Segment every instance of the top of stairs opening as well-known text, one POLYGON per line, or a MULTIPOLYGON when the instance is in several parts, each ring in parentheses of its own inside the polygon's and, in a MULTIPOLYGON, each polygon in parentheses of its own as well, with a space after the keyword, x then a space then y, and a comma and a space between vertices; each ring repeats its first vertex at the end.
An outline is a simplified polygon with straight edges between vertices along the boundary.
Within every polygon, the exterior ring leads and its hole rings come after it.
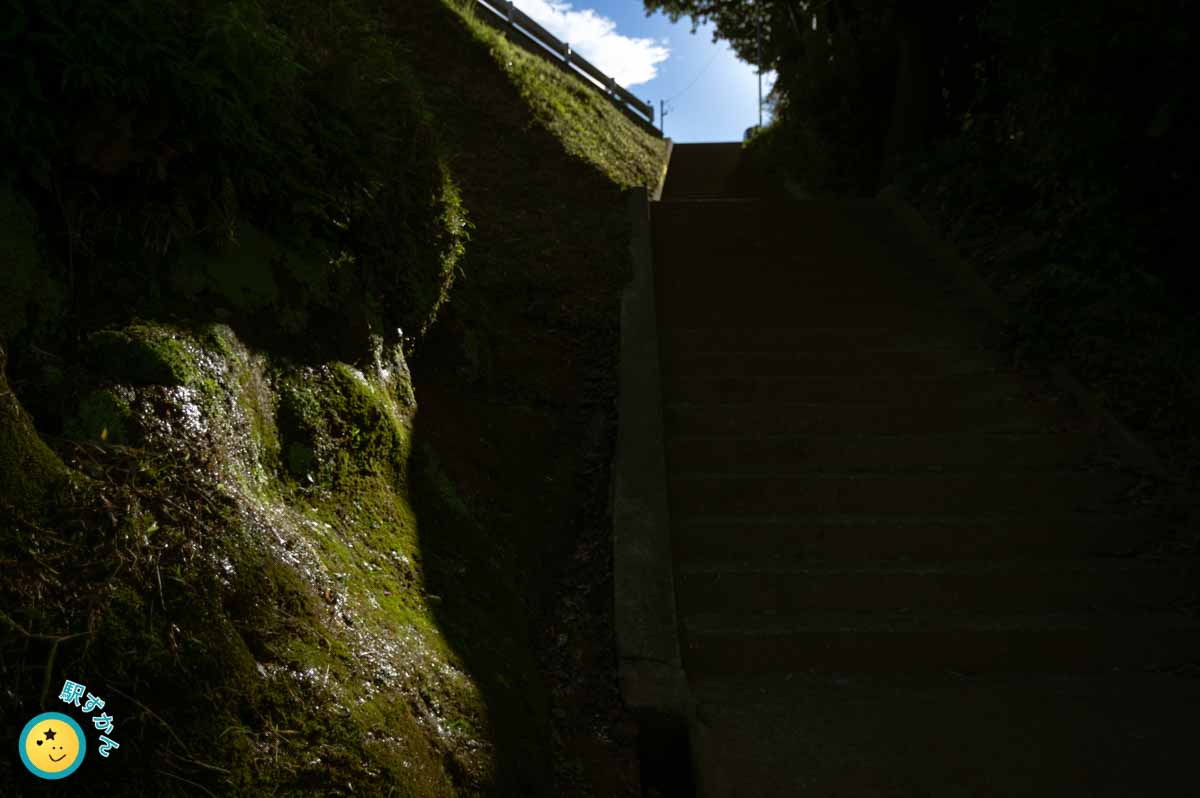
POLYGON ((725 200, 752 199, 776 195, 780 192, 754 170, 743 155, 743 145, 739 142, 674 144, 668 171, 661 199, 665 201, 686 200, 725 200))

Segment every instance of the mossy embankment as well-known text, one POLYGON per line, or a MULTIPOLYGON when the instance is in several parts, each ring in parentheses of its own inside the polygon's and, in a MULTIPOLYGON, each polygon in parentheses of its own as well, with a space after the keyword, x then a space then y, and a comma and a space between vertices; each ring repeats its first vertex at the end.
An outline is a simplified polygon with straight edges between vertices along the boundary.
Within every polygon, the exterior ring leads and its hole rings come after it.
POLYGON ((66 678, 105 698, 121 748, 60 783, 38 782, 13 760, 0 763, 4 794, 291 795, 617 794, 591 772, 629 773, 631 761, 607 736, 620 720, 604 623, 607 467, 614 417, 617 301, 628 274, 623 188, 658 180, 664 148, 591 92, 437 0, 394 6, 239 0, 128 3, 18 4, 4 59, 25 79, 0 93, 3 146, 19 155, 0 179, 0 367, 0 565, 0 719, 9 738, 35 713, 65 708, 56 696, 66 678), (564 602, 559 576, 588 563, 564 602))

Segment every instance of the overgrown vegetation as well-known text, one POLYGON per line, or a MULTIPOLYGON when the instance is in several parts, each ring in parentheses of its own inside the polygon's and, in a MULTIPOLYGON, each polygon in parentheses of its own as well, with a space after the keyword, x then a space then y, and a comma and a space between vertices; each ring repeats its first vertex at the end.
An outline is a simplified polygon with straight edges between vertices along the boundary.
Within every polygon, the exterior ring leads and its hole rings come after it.
POLYGON ((501 34, 476 21, 471 26, 471 31, 491 48, 492 54, 519 87, 523 98, 533 110, 539 122, 560 139, 571 155, 594 164, 620 186, 655 186, 665 171, 665 148, 661 139, 649 135, 632 123, 613 104, 597 101, 596 90, 587 86, 578 78, 548 63, 544 57, 531 54, 521 47, 511 43, 501 34))
POLYGON ((982 268, 987 279, 1013 302, 1018 312, 1017 347, 1025 354, 1051 353, 1069 362, 1119 416, 1147 435, 1176 471, 1200 478, 1200 326, 1193 308, 1200 297, 1200 282, 1184 251, 1198 162, 1192 142, 1200 128, 1195 84, 1182 78, 1197 67, 1187 4, 1154 3, 1131 16, 1110 3, 1070 12, 1025 3, 991 4, 979 12, 978 35, 986 45, 985 82, 976 88, 973 105, 947 121, 947 130, 896 172, 895 182, 982 268))
MULTIPOLYGON (((3 177, 37 208, 46 246, 54 253, 51 292, 21 277, 22 293, 7 297, 12 316, 29 320, 11 335, 65 334, 150 309, 185 314, 198 303, 210 303, 243 322, 271 319, 250 333, 295 348, 299 334, 326 319, 329 335, 304 341, 335 355, 345 329, 364 326, 391 338, 398 326, 415 335, 427 328, 449 288, 467 235, 466 217, 400 43, 384 36, 369 4, 243 0, 231 2, 125 0, 119 3, 73 2, 15 3, 3 53, 4 73, 23 77, 0 94, 0 147, 17 155, 3 177), (43 299, 58 292, 65 296, 63 312, 43 299)), ((9 214, 20 212, 20 200, 6 200, 9 214)))
MULTIPOLYGON (((567 101, 558 96, 528 105, 539 91, 572 91, 572 102, 585 102, 554 64, 521 55, 487 28, 438 4, 414 4, 391 18, 397 38, 426 43, 415 64, 431 108, 447 122, 445 142, 475 227, 462 264, 466 277, 413 361, 413 374, 423 398, 416 431, 431 443, 453 484, 464 486, 464 502, 483 523, 475 532, 506 591, 480 585, 480 594, 504 599, 505 635, 522 634, 515 647, 537 652, 538 661, 505 664, 490 636, 461 642, 500 679, 522 679, 522 690, 496 689, 492 707, 497 739, 517 751, 509 759, 522 763, 511 794, 631 795, 637 792, 636 761, 616 690, 610 616, 608 470, 613 442, 620 290, 631 276, 627 256, 629 231, 621 185, 655 186, 664 169, 665 144, 628 121, 596 94, 594 109, 552 129, 550 109, 567 101), (563 574, 585 568, 594 581, 585 597, 559 595, 563 574), (602 117, 619 146, 591 147, 594 119, 602 117), (623 148, 630 158, 624 167, 618 154, 623 148)), ((477 615, 451 570, 432 589, 447 599, 438 609, 447 619, 477 615)))
MULTIPOLYGON (((561 74, 434 0, 394 8, 352 1, 15 2, 0 39, 0 67, 19 78, 0 89, 0 147, 17 154, 0 172, 0 669, 5 737, 39 711, 63 709, 56 692, 69 677, 107 698, 121 748, 60 783, 39 783, 9 759, 0 764, 0 793, 344 795, 559 794, 575 736, 606 733, 596 718, 568 724, 556 676, 542 671, 548 624, 562 620, 554 578, 581 536, 603 528, 619 290, 628 277, 622 187, 654 184, 662 170, 663 145, 561 74)), ((616 712, 601 644, 598 690, 616 712)), ((577 774, 571 791, 586 795, 586 778, 577 774)))
POLYGON ((1023 0, 976 0, 946 8, 884 0, 798 3, 781 0, 646 0, 645 7, 712 20, 742 58, 779 72, 773 96, 775 120, 753 143, 753 153, 773 170, 815 192, 872 194, 889 182, 902 190, 985 270, 987 278, 1018 306, 1018 352, 1064 358, 1134 427, 1147 433, 1179 470, 1194 470, 1200 459, 1200 329, 1193 311, 1200 285, 1184 249, 1197 173, 1198 89, 1186 75, 1196 72, 1195 9, 1181 0, 1156 0, 1132 10, 1123 4, 1103 2, 1068 7, 1023 0))

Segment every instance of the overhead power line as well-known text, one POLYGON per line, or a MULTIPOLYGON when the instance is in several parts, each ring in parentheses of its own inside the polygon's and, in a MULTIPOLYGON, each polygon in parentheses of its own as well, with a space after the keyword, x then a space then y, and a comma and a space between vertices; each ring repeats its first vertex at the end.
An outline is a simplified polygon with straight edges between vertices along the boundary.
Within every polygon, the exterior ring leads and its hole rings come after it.
POLYGON ((703 68, 699 71, 688 85, 674 96, 665 101, 670 102, 677 99, 691 89, 712 64, 721 52, 719 48, 710 58, 703 68))

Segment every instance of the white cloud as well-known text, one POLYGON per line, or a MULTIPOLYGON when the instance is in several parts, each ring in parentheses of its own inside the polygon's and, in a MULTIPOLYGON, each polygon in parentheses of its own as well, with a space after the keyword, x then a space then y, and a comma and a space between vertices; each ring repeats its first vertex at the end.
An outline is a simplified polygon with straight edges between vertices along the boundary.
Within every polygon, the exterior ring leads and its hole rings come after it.
POLYGON ((632 38, 616 33, 616 23, 590 9, 576 10, 568 3, 561 0, 517 0, 516 6, 606 74, 613 76, 618 84, 628 87, 652 80, 657 75, 656 65, 667 59, 670 53, 664 38, 660 44, 649 38, 632 38))

